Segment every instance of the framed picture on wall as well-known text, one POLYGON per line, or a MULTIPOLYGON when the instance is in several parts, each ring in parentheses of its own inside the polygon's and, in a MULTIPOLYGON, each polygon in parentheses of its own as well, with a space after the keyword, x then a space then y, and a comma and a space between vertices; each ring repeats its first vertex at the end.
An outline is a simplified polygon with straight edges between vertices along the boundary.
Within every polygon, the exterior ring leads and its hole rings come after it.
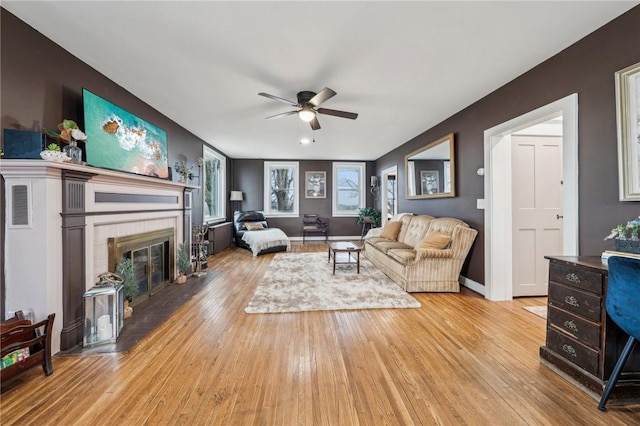
POLYGON ((420 170, 421 184, 421 191, 422 195, 435 194, 439 192, 439 172, 436 170, 420 170))
POLYGON ((305 173, 305 198, 326 198, 326 172, 322 171, 309 171, 305 173))
POLYGON ((619 193, 621 201, 640 201, 640 63, 638 63, 615 73, 616 93, 616 108, 618 141, 619 179, 619 193))

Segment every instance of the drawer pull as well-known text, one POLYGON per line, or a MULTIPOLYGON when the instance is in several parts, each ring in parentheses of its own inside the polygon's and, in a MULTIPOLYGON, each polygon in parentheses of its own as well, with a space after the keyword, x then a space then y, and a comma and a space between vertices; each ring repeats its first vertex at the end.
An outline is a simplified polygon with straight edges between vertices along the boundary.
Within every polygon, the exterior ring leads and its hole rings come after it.
POLYGON ((579 276, 574 273, 568 273, 565 277, 567 281, 578 284, 581 281, 579 276))
POLYGON ((563 343, 562 350, 574 358, 577 357, 577 353, 575 349, 571 346, 563 343))
POLYGON ((577 299, 573 296, 565 296, 564 300, 565 302, 566 303, 574 307, 579 307, 580 305, 577 299))
POLYGON ((564 324, 565 328, 566 328, 576 333, 579 331, 577 326, 573 320, 569 320, 571 321, 565 321, 564 324))

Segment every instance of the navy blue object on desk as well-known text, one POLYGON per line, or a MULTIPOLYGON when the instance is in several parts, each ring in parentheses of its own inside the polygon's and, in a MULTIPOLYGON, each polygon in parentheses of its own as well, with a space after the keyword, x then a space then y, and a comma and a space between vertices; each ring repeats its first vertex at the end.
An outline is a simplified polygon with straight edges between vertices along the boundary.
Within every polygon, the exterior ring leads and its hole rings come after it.
POLYGON ((4 142, 3 146, 4 156, 3 158, 10 159, 40 159, 40 152, 46 148, 47 140, 46 136, 42 133, 33 131, 9 129, 4 129, 3 140, 4 142))

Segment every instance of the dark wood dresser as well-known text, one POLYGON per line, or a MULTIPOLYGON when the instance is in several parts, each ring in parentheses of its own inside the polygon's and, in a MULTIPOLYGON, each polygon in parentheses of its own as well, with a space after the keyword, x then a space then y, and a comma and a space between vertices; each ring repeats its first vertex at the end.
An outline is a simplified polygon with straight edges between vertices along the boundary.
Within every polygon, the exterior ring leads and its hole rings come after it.
MULTIPOLYGON (((554 257, 549 256, 549 280, 547 333, 545 346, 540 348, 541 361, 545 364, 597 398, 601 395, 628 337, 607 315, 604 302, 607 289, 608 269, 598 256, 586 256, 554 257)), ((636 347, 628 361, 610 399, 620 401, 640 401, 640 347, 636 347)))

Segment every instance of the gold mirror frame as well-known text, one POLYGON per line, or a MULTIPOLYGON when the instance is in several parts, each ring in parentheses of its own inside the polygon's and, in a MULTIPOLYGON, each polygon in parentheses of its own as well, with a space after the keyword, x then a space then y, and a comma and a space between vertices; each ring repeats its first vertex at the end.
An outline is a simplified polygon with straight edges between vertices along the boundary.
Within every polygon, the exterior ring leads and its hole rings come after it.
POLYGON ((429 144, 410 153, 405 156, 406 199, 423 199, 455 197, 455 163, 454 134, 451 133, 429 144))

